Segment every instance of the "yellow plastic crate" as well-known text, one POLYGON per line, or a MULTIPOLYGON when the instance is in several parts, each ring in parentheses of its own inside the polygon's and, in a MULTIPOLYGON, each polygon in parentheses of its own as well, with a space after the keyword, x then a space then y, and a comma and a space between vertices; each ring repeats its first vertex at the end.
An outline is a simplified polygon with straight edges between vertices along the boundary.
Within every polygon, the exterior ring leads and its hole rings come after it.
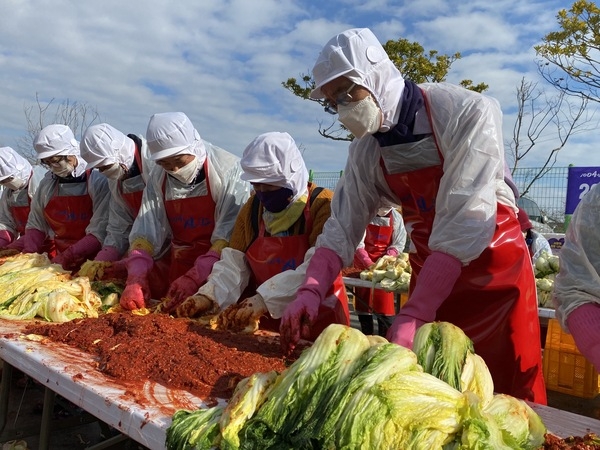
POLYGON ((563 332, 558 321, 554 319, 549 319, 545 345, 543 353, 543 372, 547 389, 583 398, 594 398, 600 391, 598 373, 593 366, 578 350, 571 335, 563 332))

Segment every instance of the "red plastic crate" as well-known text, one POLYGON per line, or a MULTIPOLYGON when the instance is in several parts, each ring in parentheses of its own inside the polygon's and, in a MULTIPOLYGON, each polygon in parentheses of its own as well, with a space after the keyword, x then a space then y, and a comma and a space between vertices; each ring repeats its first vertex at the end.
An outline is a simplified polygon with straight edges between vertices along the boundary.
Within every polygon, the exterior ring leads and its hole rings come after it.
POLYGON ((578 350, 571 335, 563 332, 558 321, 551 318, 548 322, 548 330, 543 355, 543 372, 547 389, 583 398, 592 398, 599 394, 599 380, 598 373, 593 366, 578 350))

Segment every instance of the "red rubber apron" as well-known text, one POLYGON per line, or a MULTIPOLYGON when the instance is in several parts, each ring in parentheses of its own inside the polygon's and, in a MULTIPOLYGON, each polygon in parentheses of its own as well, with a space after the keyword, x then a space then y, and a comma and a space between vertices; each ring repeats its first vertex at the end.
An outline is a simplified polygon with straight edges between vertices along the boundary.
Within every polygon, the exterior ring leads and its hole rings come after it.
MULTIPOLYGON (((207 189, 207 195, 164 201, 168 220, 172 231, 171 254, 171 266, 169 274, 170 283, 193 267, 197 257, 206 253, 211 248, 211 239, 215 226, 215 215, 216 205, 212 198, 208 175, 207 158, 204 163, 204 170, 207 189)), ((166 176, 163 185, 163 196, 165 190, 166 176)))
MULTIPOLYGON (((118 186, 118 190, 121 196, 125 203, 129 206, 132 216, 135 218, 137 215, 141 206, 143 190, 132 192, 127 193, 123 192, 122 183, 119 179, 118 186)), ((140 155, 136 144, 136 151, 134 157, 140 170, 140 176, 142 176, 142 163, 140 155)))
POLYGON ((89 194, 89 190, 88 181, 90 177, 90 171, 86 171, 86 180, 81 182, 86 184, 86 192, 82 195, 78 195, 58 196, 60 182, 55 183, 54 192, 48 203, 44 209, 44 217, 54 232, 54 239, 57 252, 60 253, 66 250, 67 248, 81 239, 86 235, 86 229, 90 222, 93 214, 93 202, 89 194))
MULTIPOLYGON (((304 213, 306 227, 304 234, 299 235, 274 237, 265 235, 265 225, 261 219, 258 236, 246 251, 245 255, 253 273, 257 285, 262 284, 274 276, 286 270, 293 270, 303 262, 306 252, 310 249, 309 238, 312 227, 309 200, 305 206, 304 213)), ((348 299, 342 277, 340 273, 328 291, 325 299, 319 307, 317 320, 311 329, 310 340, 314 341, 327 326, 333 323, 350 325, 348 299)), ((275 319, 264 317, 260 321, 260 328, 279 332, 280 319, 275 319)))
MULTIPOLYGON (((498 203, 495 233, 489 245, 478 258, 462 269, 451 293, 437 311, 436 320, 450 322, 461 328, 473 341, 476 353, 484 359, 492 375, 495 391, 542 404, 547 402, 545 385, 543 380, 539 322, 533 269, 516 215, 512 209, 498 203)), ((381 163, 386 180, 392 191, 401 199, 404 221, 412 226, 411 240, 417 251, 409 255, 412 271, 410 290, 413 290, 424 262, 431 252, 428 243, 434 221, 436 199, 443 170, 441 165, 399 174, 387 174, 382 160, 381 163)))
MULTIPOLYGON (((366 313, 370 314, 375 313, 392 316, 396 314, 395 305, 394 293, 390 292, 386 292, 380 289, 373 289, 361 287, 355 287, 355 294, 356 297, 354 307, 358 313, 366 313)), ((393 216, 388 213, 389 221, 389 226, 381 226, 369 224, 366 229, 366 235, 364 240, 365 248, 371 260, 375 262, 384 255, 391 242, 394 228, 393 216)), ((355 267, 363 268, 355 260, 355 267)))
MULTIPOLYGON (((19 236, 23 236, 24 235, 30 209, 31 200, 25 188, 23 193, 27 198, 27 203, 26 205, 10 203, 9 208, 14 221, 16 230, 19 236)), ((42 248, 42 252, 46 252, 50 259, 54 258, 56 255, 55 245, 53 240, 47 237, 42 248)), ((10 198, 13 199, 12 195, 10 198)))

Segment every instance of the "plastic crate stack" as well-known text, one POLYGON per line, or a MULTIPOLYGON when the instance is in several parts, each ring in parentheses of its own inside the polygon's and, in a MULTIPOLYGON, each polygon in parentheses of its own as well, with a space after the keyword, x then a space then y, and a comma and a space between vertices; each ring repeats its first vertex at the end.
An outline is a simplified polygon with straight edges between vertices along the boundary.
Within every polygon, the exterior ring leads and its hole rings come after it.
POLYGON ((558 321, 554 319, 549 319, 545 345, 543 353, 543 372, 547 389, 583 398, 594 398, 600 391, 598 373, 590 362, 579 352, 571 335, 563 332, 558 321))

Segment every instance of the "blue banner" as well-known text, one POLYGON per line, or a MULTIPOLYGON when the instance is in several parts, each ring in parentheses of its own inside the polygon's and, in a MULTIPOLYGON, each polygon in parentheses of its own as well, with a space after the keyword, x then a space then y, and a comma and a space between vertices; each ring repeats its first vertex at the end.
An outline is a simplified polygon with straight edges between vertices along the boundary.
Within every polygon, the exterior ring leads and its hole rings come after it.
POLYGON ((569 167, 568 172, 567 192, 565 210, 565 214, 570 215, 572 214, 582 198, 587 194, 592 186, 600 182, 600 167, 569 167))

